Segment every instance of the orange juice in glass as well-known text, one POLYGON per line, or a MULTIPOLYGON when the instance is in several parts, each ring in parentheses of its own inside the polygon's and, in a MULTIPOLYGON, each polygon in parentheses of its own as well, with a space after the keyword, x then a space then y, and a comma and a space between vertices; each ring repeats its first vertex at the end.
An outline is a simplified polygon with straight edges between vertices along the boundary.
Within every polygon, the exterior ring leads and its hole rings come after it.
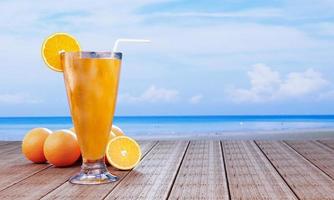
POLYGON ((64 73, 64 77, 68 100, 75 130, 82 154, 83 162, 81 171, 70 179, 70 182, 76 184, 101 184, 116 181, 117 177, 109 173, 104 162, 104 156, 114 115, 118 88, 122 55, 121 53, 107 52, 64 52, 62 55, 62 62, 64 73))

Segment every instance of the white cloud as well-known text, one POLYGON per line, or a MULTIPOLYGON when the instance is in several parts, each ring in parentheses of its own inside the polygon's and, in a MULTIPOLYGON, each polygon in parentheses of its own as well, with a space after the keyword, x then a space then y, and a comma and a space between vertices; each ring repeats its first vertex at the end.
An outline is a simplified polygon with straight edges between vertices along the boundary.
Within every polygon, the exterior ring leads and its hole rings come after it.
POLYGON ((285 99, 292 98, 296 98, 301 97, 312 94, 319 91, 329 84, 327 80, 323 78, 322 74, 312 69, 308 69, 303 72, 293 72, 289 73, 282 79, 280 73, 263 64, 256 64, 248 73, 248 78, 249 76, 251 86, 247 89, 239 88, 232 89, 228 91, 231 99, 236 102, 262 102, 285 99))
POLYGON ((25 93, 17 93, 13 94, 0 94, 0 103, 3 104, 36 104, 42 102, 42 100, 34 98, 30 95, 25 93))
POLYGON ((164 12, 154 13, 152 14, 156 16, 169 17, 199 17, 220 18, 259 18, 278 17, 282 17, 283 15, 279 9, 269 8, 265 8, 267 9, 252 9, 240 11, 230 12, 164 12))
POLYGON ((128 94, 120 94, 119 99, 119 103, 126 102, 130 103, 143 102, 148 102, 152 103, 161 102, 168 102, 166 103, 175 102, 179 97, 179 91, 177 90, 172 89, 158 88, 154 85, 152 85, 140 95, 139 96, 135 96, 128 94))
POLYGON ((324 79, 321 73, 316 71, 312 69, 308 69, 304 72, 292 72, 288 74, 286 79, 282 82, 280 86, 280 90, 278 91, 278 95, 283 97, 286 96, 288 97, 301 96, 317 91, 322 88, 329 83, 328 81, 324 79))
POLYGON ((193 104, 197 104, 201 102, 203 98, 203 95, 201 94, 196 95, 192 96, 189 100, 189 103, 193 104))

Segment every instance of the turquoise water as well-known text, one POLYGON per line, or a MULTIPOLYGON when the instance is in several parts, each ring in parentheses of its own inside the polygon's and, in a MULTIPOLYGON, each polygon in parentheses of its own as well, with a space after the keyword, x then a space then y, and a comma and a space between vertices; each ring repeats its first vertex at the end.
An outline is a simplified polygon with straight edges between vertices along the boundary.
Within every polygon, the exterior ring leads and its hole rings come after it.
MULTIPOLYGON (((125 117, 115 117, 114 124, 122 128, 126 134, 135 138, 164 138, 195 137, 211 135, 217 135, 232 136, 238 134, 252 134, 259 132, 286 131, 284 132, 303 130, 325 130, 334 129, 334 115, 317 115, 299 116, 296 115, 292 116, 165 116, 125 117)), ((0 140, 21 140, 26 132, 31 129, 37 127, 45 127, 52 130, 63 129, 72 127, 72 122, 70 117, 12 117, 8 118, 2 117, 0 120, 0 140)))

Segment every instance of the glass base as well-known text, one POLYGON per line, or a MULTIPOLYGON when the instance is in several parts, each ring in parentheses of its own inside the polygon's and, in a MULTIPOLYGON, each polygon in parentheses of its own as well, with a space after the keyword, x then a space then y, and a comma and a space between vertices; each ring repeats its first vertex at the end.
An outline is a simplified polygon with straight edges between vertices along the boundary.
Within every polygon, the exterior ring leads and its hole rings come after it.
POLYGON ((100 184, 104 184, 114 182, 118 180, 118 177, 111 174, 108 170, 106 166, 103 157, 103 159, 98 160, 91 162, 93 161, 83 161, 80 172, 74 176, 69 179, 70 183, 74 184, 93 185, 100 184))

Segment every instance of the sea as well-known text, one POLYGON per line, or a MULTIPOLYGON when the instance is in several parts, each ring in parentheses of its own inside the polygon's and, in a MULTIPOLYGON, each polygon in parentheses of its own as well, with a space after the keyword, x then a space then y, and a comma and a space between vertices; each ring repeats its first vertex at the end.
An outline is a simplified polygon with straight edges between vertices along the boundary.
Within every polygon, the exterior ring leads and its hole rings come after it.
MULTIPOLYGON (((113 123, 122 129, 127 135, 137 139, 170 139, 174 138, 181 139, 183 138, 188 139, 220 137, 225 139, 244 138, 262 138, 267 136, 283 134, 298 137, 303 133, 315 133, 326 132, 326 137, 329 134, 334 136, 334 115, 256 115, 238 116, 231 116, 116 116, 113 123)), ((73 127, 71 117, 66 116, 64 117, 0 117, 0 140, 22 140, 25 134, 30 130, 37 127, 44 127, 52 130, 67 129, 73 127)))

